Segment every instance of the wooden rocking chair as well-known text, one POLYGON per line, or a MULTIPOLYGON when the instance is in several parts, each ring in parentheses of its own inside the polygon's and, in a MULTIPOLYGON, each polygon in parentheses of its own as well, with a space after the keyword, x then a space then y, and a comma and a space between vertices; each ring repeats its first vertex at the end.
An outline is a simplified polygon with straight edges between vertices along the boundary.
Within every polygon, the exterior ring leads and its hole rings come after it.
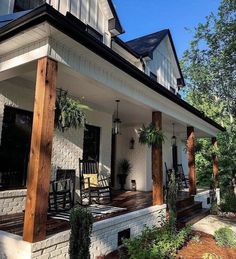
POLYGON ((99 204, 105 202, 103 201, 108 199, 108 203, 109 202, 111 201, 111 197, 110 178, 104 177, 100 175, 99 174, 98 164, 96 161, 92 160, 83 160, 79 159, 80 184, 80 191, 81 205, 83 205, 84 200, 87 199, 89 204, 91 204, 93 200, 94 201, 99 204))

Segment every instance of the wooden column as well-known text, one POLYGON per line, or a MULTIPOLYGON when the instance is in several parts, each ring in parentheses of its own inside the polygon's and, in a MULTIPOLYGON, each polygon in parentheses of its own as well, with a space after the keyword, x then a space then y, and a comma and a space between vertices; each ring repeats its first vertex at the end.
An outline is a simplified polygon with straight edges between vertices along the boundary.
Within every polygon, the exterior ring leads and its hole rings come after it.
MULTIPOLYGON (((216 182, 216 186, 218 185, 219 171, 219 165, 218 158, 216 154, 214 154, 212 155, 213 167, 213 176, 216 182)), ((217 141, 216 137, 212 137, 212 143, 213 147, 217 148, 217 141)))
MULTIPOLYGON (((164 200, 163 189, 163 174, 162 163, 163 165, 162 156, 162 149, 161 145, 160 147, 153 146, 152 149, 152 168, 153 188, 153 205, 159 205, 163 204, 164 200)), ((152 121, 156 127, 156 128, 161 130, 162 128, 162 116, 161 112, 153 112, 152 115, 152 121)))
POLYGON ((46 228, 48 204, 49 187, 51 174, 51 165, 52 143, 54 128, 55 102, 56 96, 57 61, 56 62, 46 57, 38 60, 35 95, 33 123, 32 130, 30 154, 27 183, 27 193, 25 211, 23 234, 23 240, 30 242, 35 242, 40 241, 46 238, 46 228))
POLYGON ((188 163, 188 167, 189 185, 189 194, 191 195, 195 195, 196 193, 196 180, 195 161, 195 149, 194 138, 195 140, 194 128, 192 127, 187 127, 187 145, 188 163))

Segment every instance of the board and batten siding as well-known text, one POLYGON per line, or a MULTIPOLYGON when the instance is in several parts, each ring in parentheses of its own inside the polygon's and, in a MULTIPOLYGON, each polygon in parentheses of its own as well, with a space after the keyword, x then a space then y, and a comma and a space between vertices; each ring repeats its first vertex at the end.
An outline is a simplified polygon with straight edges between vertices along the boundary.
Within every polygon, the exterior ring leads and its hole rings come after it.
POLYGON ((176 93, 178 91, 177 84, 177 80, 180 76, 178 70, 174 56, 169 40, 168 36, 165 37, 165 38, 154 51, 153 54, 153 59, 147 62, 147 66, 149 74, 151 72, 157 75, 157 81, 162 85, 169 89, 172 87, 176 90, 176 93))
POLYGON ((108 30, 108 23, 109 17, 106 17, 105 13, 103 10, 104 7, 101 5, 99 0, 46 0, 47 3, 51 5, 57 10, 63 14, 65 15, 67 11, 71 13, 79 19, 86 24, 88 24, 104 36, 104 43, 108 45, 109 41, 108 36, 110 37, 108 30))

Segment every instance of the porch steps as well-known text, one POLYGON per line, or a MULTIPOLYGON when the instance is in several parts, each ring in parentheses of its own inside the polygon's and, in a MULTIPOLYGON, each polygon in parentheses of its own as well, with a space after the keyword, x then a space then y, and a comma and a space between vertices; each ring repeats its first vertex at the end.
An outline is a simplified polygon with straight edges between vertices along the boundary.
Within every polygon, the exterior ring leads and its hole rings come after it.
POLYGON ((194 202, 194 198, 193 196, 189 196, 185 198, 179 198, 178 197, 177 202, 176 204, 177 208, 183 208, 193 204, 194 202))
POLYGON ((197 211, 201 209, 202 209, 202 202, 192 202, 194 203, 187 206, 177 209, 177 219, 180 219, 186 216, 186 215, 190 215, 190 213, 197 211))
POLYGON ((206 216, 211 212, 209 211, 211 210, 202 208, 202 202, 200 202, 194 201, 194 196, 185 195, 181 194, 183 195, 179 197, 177 201, 177 215, 178 227, 183 227, 187 224, 193 224, 200 220, 206 216))
POLYGON ((193 224, 199 221, 208 215, 209 215, 210 211, 209 209, 204 209, 202 208, 197 210, 193 212, 192 212, 186 216, 179 219, 178 220, 178 227, 183 227, 188 224, 193 224))

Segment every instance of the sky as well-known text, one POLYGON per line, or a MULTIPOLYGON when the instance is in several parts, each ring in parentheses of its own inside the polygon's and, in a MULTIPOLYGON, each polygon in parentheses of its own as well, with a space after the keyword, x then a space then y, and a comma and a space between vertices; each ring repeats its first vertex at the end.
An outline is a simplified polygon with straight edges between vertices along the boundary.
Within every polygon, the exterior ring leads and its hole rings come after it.
POLYGON ((205 21, 205 17, 211 13, 211 12, 216 13, 220 2, 220 0, 112 0, 115 6, 122 25, 125 29, 125 33, 119 37, 125 41, 164 29, 170 29, 176 49, 179 59, 183 53, 188 47, 190 42, 193 37, 194 27, 196 27, 198 23, 205 21))

